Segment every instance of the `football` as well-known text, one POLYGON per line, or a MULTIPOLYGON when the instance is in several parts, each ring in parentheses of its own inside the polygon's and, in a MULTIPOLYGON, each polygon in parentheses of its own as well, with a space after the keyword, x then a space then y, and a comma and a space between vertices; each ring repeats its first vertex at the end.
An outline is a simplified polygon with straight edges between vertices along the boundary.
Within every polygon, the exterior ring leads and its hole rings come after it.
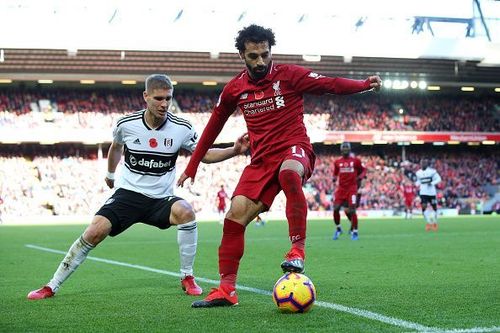
POLYGON ((310 279, 306 275, 295 273, 287 273, 279 279, 275 284, 273 290, 273 301, 281 312, 290 313, 303 313, 309 311, 312 307, 316 299, 316 292, 315 287, 310 279))

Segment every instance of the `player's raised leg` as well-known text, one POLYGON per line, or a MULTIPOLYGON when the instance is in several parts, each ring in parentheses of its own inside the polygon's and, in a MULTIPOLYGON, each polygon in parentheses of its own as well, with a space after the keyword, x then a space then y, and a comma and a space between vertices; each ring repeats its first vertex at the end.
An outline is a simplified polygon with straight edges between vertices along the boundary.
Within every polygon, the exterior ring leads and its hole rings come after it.
POLYGON ((291 248, 285 257, 285 261, 282 262, 281 267, 285 272, 294 272, 301 273, 304 271, 305 249, 307 210, 307 203, 302 189, 302 185, 304 172, 304 167, 300 161, 288 159, 284 161, 279 172, 279 183, 286 197, 286 215, 289 226, 289 236, 291 243, 291 248))
POLYGON ((35 300, 47 298, 54 296, 62 284, 79 266, 86 258, 89 252, 103 240, 107 237, 111 230, 111 222, 105 217, 96 214, 93 219, 92 223, 88 226, 84 233, 73 243, 51 279, 46 285, 39 289, 32 291, 28 294, 27 298, 31 300, 35 300))

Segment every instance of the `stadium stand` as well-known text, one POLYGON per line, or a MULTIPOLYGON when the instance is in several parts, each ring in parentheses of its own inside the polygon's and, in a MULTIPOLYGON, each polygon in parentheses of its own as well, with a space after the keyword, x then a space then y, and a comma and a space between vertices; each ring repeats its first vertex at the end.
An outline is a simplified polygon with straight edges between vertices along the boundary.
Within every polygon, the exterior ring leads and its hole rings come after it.
MULTIPOLYGON (((430 97, 421 93, 408 94, 383 93, 376 95, 361 95, 349 98, 339 97, 307 97, 305 104, 305 123, 313 140, 318 157, 315 172, 304 187, 310 211, 330 211, 335 185, 332 180, 332 163, 338 156, 338 147, 313 136, 319 133, 342 131, 421 131, 430 132, 451 131, 458 132, 469 131, 477 133, 498 132, 500 128, 499 105, 494 97, 475 95, 465 97, 442 94, 430 97)), ((42 215, 71 215, 92 214, 109 194, 103 180, 106 153, 109 141, 84 145, 82 136, 59 144, 44 145, 37 143, 38 139, 0 145, 0 194, 5 203, 0 207, 5 216, 42 215)), ((360 209, 401 211, 403 201, 399 187, 404 177, 411 177, 422 157, 431 158, 444 180, 439 194, 440 206, 463 212, 474 211, 477 206, 486 211, 493 211, 499 207, 499 161, 495 145, 474 147, 465 145, 436 147, 431 145, 402 147, 394 144, 368 146, 357 145, 354 150, 369 169, 362 191, 360 209)), ((25 133, 29 139, 30 133, 48 133, 69 130, 70 137, 79 130, 85 135, 99 133, 108 139, 113 123, 125 114, 143 108, 144 104, 140 89, 88 88, 0 88, 0 126, 3 133, 25 133)), ((198 177, 196 186, 178 190, 178 195, 187 198, 197 211, 205 210, 215 211, 215 190, 223 183, 230 193, 235 186, 240 172, 250 159, 246 156, 214 165, 201 165, 200 173, 207 177, 198 177)), ((174 111, 190 121, 201 134, 219 94, 218 90, 197 90, 176 88, 176 102, 174 111)), ((232 139, 246 130, 242 114, 236 110, 220 136, 232 139)), ((280 194, 271 209, 278 211, 284 210, 284 198, 280 194)), ((186 163, 186 156, 180 156, 177 167, 182 170, 186 163)))

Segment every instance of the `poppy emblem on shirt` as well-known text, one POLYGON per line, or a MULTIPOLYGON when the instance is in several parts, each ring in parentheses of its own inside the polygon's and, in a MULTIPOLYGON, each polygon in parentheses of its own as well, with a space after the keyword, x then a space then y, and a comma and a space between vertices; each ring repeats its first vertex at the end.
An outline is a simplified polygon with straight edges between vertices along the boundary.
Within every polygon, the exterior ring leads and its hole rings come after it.
POLYGON ((255 99, 259 100, 263 98, 264 96, 264 92, 261 90, 254 92, 255 99))
POLYGON ((155 138, 151 138, 150 140, 149 138, 149 144, 151 148, 156 148, 158 145, 158 143, 156 139, 155 138))

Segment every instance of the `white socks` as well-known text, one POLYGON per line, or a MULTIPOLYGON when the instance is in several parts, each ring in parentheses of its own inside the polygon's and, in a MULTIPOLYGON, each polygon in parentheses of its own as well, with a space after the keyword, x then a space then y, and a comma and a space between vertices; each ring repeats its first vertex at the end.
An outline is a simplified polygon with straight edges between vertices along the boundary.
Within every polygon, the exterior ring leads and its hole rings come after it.
POLYGON ((195 258, 197 247, 198 232, 197 229, 197 221, 192 221, 178 226, 177 239, 179 247, 180 263, 180 271, 183 276, 193 275, 193 266, 195 258))
POLYGON ((86 258, 90 250, 92 250, 95 246, 92 245, 84 240, 82 235, 73 243, 66 255, 55 272, 53 277, 47 285, 51 288, 53 292, 57 291, 62 283, 71 275, 86 258))
POLYGON ((427 210, 423 212, 424 217, 427 223, 437 223, 437 211, 429 211, 427 210))
POLYGON ((427 223, 430 223, 428 224, 432 223, 430 213, 428 210, 425 210, 423 213, 425 219, 427 223))

